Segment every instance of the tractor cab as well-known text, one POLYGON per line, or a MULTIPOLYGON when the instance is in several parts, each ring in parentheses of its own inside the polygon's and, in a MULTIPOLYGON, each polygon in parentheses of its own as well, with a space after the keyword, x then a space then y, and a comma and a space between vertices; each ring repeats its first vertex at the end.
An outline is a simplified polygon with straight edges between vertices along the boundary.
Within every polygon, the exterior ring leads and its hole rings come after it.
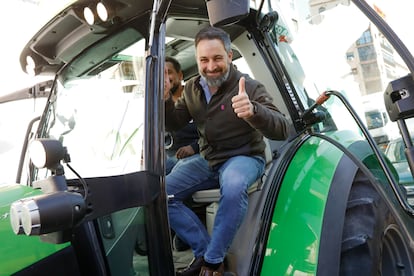
MULTIPOLYGON (((24 48, 20 57, 21 70, 33 75, 51 77, 44 94, 44 85, 28 89, 46 100, 43 111, 27 128, 15 182, 0 187, 0 269, 7 275, 55 274, 62 275, 175 275, 176 270, 185 266, 193 259, 192 250, 176 251, 169 225, 165 175, 164 59, 169 55, 180 62, 185 82, 198 74, 194 43, 194 35, 205 26, 212 25, 224 29, 231 36, 234 66, 261 82, 290 124, 289 138, 281 141, 266 138, 266 171, 249 190, 248 211, 227 254, 225 264, 226 275, 338 275, 376 274, 380 271, 383 275, 414 274, 414 214, 410 182, 401 182, 399 172, 367 129, 360 95, 381 92, 390 120, 397 123, 405 143, 408 166, 413 172, 414 164, 409 128, 414 111, 413 57, 382 16, 379 8, 362 1, 301 1, 293 2, 270 0, 243 1, 199 0, 121 0, 101 1, 77 0, 68 5, 37 32, 24 48)), ((189 198, 189 204, 202 219, 211 233, 220 194, 220 189, 198 191, 189 198)), ((2 102, 26 95, 26 91, 20 91, 2 102)))

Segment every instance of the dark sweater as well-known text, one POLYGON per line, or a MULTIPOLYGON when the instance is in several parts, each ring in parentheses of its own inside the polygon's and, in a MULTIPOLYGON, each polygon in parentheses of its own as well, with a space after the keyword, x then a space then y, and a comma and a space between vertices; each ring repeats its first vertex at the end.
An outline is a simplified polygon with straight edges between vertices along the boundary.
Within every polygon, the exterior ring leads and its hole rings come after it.
POLYGON ((180 148, 184 146, 190 145, 193 149, 195 153, 199 152, 198 138, 199 138, 197 130, 197 127, 194 122, 190 122, 185 126, 177 131, 173 131, 170 133, 172 137, 173 142, 171 147, 166 151, 173 153, 174 153, 180 148))

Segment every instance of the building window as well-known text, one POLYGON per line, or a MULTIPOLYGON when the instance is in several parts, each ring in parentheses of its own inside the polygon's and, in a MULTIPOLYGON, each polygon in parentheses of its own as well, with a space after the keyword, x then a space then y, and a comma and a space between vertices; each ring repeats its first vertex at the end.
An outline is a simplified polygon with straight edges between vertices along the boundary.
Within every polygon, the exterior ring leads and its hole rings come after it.
POLYGON ((398 78, 397 77, 397 76, 395 72, 395 68, 386 64, 385 65, 385 69, 387 78, 392 79, 398 78))
POLYGON ((382 48, 387 50, 388 51, 392 53, 393 51, 394 53, 394 48, 392 46, 385 37, 381 34, 380 35, 380 43, 382 48))
POLYGON ((365 44, 372 43, 373 40, 372 39, 371 31, 369 29, 365 31, 357 41, 356 43, 357 45, 361 45, 365 44))
POLYGON ((375 49, 373 45, 366 45, 368 46, 363 46, 358 48, 358 53, 360 61, 365 61, 372 60, 376 59, 376 54, 375 49))
POLYGON ((361 64, 362 73, 364 78, 380 77, 380 73, 377 62, 373 62, 371 63, 361 64))
POLYGON ((354 52, 347 52, 346 55, 347 60, 350 61, 354 60, 355 56, 354 57, 354 52))
POLYGON ((377 80, 365 81, 365 89, 367 94, 375 93, 378 92, 382 92, 383 90, 382 85, 380 79, 377 80))
POLYGON ((383 57, 385 62, 391 65, 394 65, 395 63, 394 57, 393 54, 383 50, 382 53, 383 53, 383 57))

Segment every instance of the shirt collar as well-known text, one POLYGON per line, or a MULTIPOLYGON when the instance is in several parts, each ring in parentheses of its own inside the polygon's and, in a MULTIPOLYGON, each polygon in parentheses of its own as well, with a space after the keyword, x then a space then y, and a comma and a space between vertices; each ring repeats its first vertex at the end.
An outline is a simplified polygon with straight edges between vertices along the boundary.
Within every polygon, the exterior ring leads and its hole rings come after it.
POLYGON ((200 82, 199 82, 201 86, 203 89, 204 94, 206 99, 206 102, 209 103, 211 99, 212 95, 207 84, 205 79, 202 77, 200 77, 200 82))

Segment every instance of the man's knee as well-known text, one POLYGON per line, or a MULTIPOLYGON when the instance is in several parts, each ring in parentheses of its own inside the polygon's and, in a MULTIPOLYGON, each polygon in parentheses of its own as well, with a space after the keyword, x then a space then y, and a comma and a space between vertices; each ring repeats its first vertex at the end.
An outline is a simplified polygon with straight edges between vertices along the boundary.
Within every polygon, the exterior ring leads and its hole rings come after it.
POLYGON ((247 198, 247 191, 248 187, 247 183, 243 182, 226 182, 228 183, 223 183, 221 187, 221 197, 228 200, 237 200, 241 198, 247 198))

